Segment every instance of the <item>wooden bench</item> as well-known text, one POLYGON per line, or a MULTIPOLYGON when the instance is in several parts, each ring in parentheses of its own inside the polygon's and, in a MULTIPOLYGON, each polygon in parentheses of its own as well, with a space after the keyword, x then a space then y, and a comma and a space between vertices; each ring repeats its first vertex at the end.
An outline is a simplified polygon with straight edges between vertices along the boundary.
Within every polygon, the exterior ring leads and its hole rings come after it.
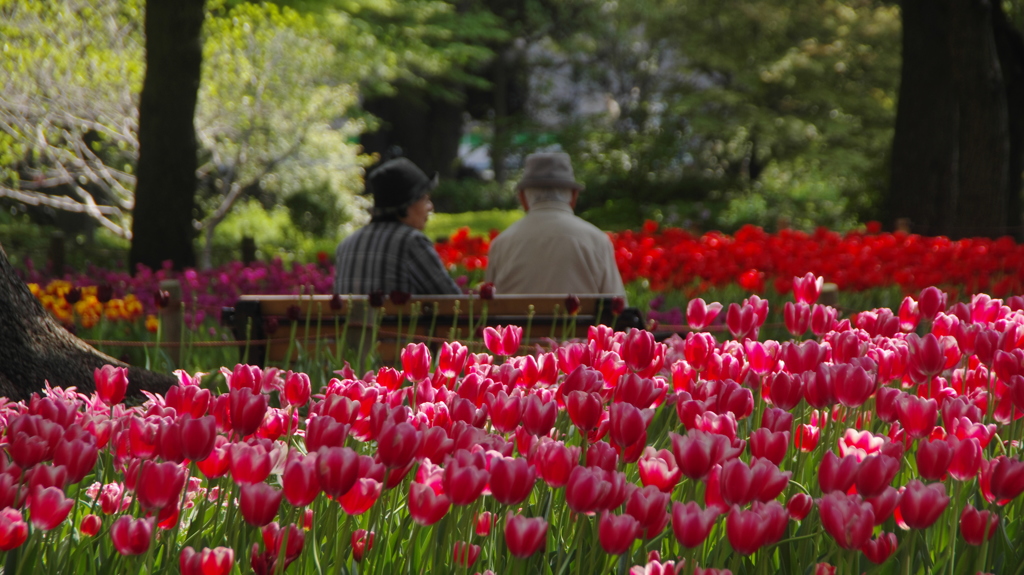
MULTIPOLYGON (((242 361, 257 364, 297 359, 302 353, 337 353, 337 342, 344 342, 345 357, 375 352, 380 363, 393 364, 399 361, 399 352, 407 343, 419 341, 435 344, 453 339, 481 343, 483 326, 518 325, 524 328, 524 346, 549 338, 557 340, 586 337, 589 326, 597 324, 611 325, 620 330, 644 326, 640 312, 631 308, 617 316, 613 315, 613 296, 599 294, 579 295, 579 307, 574 316, 566 312, 568 299, 566 295, 534 294, 530 295, 495 295, 493 299, 483 300, 477 295, 431 295, 411 296, 408 301, 398 304, 386 297, 381 307, 371 307, 366 295, 342 295, 337 298, 330 295, 242 295, 233 308, 223 308, 222 323, 230 326, 239 345, 242 361)), ((473 351, 485 351, 482 345, 473 351)))

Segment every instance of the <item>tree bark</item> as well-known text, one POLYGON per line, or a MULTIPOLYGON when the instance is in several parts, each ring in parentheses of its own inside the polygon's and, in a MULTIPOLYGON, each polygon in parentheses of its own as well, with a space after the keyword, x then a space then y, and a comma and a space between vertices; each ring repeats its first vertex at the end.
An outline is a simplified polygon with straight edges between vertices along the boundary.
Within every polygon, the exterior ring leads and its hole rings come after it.
MULTIPOLYGON (((55 387, 77 387, 80 392, 89 393, 94 390, 93 370, 106 364, 121 366, 125 364, 98 351, 71 334, 46 311, 17 275, 0 245, 0 396, 15 400, 22 400, 43 389, 46 381, 55 387)), ((172 376, 129 366, 129 395, 138 395, 142 389, 163 394, 177 380, 172 376)))
POLYGON ((950 30, 949 43, 952 56, 952 75, 958 101, 959 117, 959 148, 958 161, 959 193, 956 207, 958 216, 946 234, 955 237, 988 236, 997 237, 1007 233, 1009 140, 1006 96, 993 33, 992 7, 988 0, 954 0, 950 5, 950 30))
POLYGON ((363 108, 380 118, 383 124, 380 130, 371 134, 364 134, 360 140, 367 153, 384 153, 395 146, 400 147, 403 155, 429 175, 436 171, 443 179, 455 176, 455 165, 462 128, 463 107, 459 104, 428 94, 411 87, 399 87, 398 92, 395 96, 373 98, 364 103, 363 108))
POLYGON ((140 263, 155 269, 169 259, 177 269, 195 266, 193 216, 197 161, 197 145, 194 124, 194 117, 201 72, 202 49, 200 36, 204 15, 205 0, 148 0, 145 13, 146 57, 147 67, 139 105, 139 155, 133 215, 133 239, 130 254, 131 271, 140 263))
POLYGON ((1007 180, 1008 207, 1007 212, 1007 229, 1019 241, 1024 241, 1024 215, 1022 215, 1022 194, 1024 194, 1024 182, 1021 177, 1024 173, 1024 36, 1011 25, 999 2, 993 2, 993 31, 1006 93, 1009 139, 1009 156, 1007 180))
POLYGON ((924 234, 939 234, 948 229, 956 212, 959 179, 957 155, 958 111, 955 88, 952 82, 948 39, 950 0, 904 0, 901 5, 903 27, 901 80, 893 145, 891 176, 887 210, 890 221, 909 217, 912 231, 924 234))

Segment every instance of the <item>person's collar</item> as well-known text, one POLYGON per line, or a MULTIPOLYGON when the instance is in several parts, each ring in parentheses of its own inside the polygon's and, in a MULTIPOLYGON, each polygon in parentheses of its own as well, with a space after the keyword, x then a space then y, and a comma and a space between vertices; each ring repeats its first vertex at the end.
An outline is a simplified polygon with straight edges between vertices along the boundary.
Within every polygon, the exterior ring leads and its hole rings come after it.
POLYGON ((563 212, 573 213, 573 210, 570 205, 564 202, 555 200, 556 201, 544 201, 538 202, 530 206, 530 212, 538 210, 565 211, 563 212))

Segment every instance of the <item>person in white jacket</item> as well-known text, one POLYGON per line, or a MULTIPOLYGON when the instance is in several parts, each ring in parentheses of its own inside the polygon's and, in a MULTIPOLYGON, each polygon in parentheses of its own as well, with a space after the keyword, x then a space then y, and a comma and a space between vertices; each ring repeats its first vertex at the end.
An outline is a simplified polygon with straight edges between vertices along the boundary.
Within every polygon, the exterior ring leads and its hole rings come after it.
POLYGON ((536 153, 527 157, 523 177, 517 185, 518 197, 526 215, 495 238, 490 245, 485 280, 493 283, 497 293, 514 294, 607 294, 625 296, 625 289, 615 261, 613 244, 607 234, 574 214, 574 209, 583 184, 576 182, 568 153, 536 153))

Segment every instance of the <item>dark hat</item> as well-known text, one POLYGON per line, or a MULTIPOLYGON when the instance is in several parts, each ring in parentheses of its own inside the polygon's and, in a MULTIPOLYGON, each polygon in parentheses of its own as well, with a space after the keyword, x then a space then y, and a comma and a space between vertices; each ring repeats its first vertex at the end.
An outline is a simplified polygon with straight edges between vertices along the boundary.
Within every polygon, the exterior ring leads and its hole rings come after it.
POLYGON ((390 215, 410 206, 432 190, 438 183, 438 177, 437 172, 430 178, 411 161, 406 158, 398 158, 385 162, 370 172, 366 180, 366 189, 374 195, 373 216, 379 216, 390 215))
POLYGON ((574 174, 569 155, 565 153, 556 152, 554 153, 537 153, 527 156, 523 175, 516 187, 517 191, 529 188, 564 188, 574 190, 584 190, 584 185, 575 181, 574 174))

